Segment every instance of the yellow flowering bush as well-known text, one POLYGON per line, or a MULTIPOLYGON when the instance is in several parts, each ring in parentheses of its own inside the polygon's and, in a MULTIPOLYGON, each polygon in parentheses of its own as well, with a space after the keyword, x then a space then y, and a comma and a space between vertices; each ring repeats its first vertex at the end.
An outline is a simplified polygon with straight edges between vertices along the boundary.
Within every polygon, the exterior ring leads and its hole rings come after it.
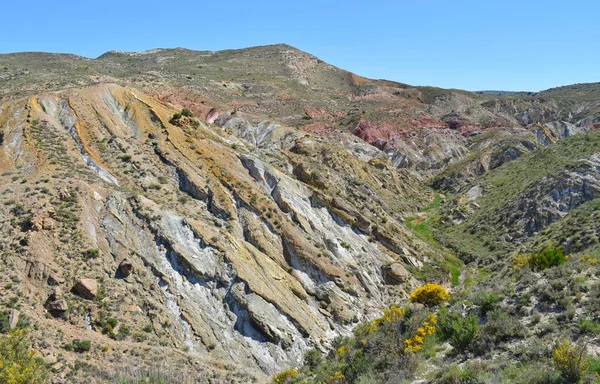
POLYGON ((575 383, 580 382, 584 372, 587 370, 587 359, 586 348, 583 346, 577 346, 565 340, 560 340, 556 342, 553 351, 553 361, 555 366, 562 376, 570 382, 575 383))
POLYGON ((449 294, 446 289, 437 284, 429 283, 413 291, 410 295, 410 302, 420 303, 429 306, 435 306, 440 304, 445 301, 449 298, 449 294))
MULTIPOLYGON (((598 259, 586 254, 579 259, 580 262, 584 263, 588 263, 591 265, 595 265, 598 261, 598 259)), ((566 256, 567 260, 569 257, 569 256, 566 256)), ((571 255, 570 255, 571 258, 573 256, 571 255)))
POLYGON ((384 314, 383 319, 388 322, 392 322, 400 320, 404 315, 406 311, 402 308, 398 307, 392 304, 389 308, 384 310, 383 313, 384 314))
POLYGON ((300 372, 296 369, 292 368, 285 370, 277 374, 272 378, 272 382, 278 384, 285 384, 290 382, 294 377, 298 376, 300 372))
POLYGON ((342 357, 348 353, 349 352, 349 348, 347 345, 343 345, 337 349, 336 353, 338 357, 342 357))
POLYGON ((47 372, 42 362, 35 358, 35 352, 30 350, 26 337, 27 330, 23 329, 17 329, 12 331, 7 335, 0 337, 0 383, 7 384, 41 384, 46 382, 47 372))
POLYGON ((513 269, 518 270, 516 269, 521 269, 529 265, 530 256, 528 255, 520 255, 516 256, 513 262, 513 269))
POLYGON ((425 337, 433 335, 435 332, 437 323, 437 319, 434 314, 430 314, 423 323, 421 327, 418 328, 415 335, 409 339, 405 339, 405 352, 410 352, 414 353, 420 350, 425 341, 425 337))
POLYGON ((341 371, 337 371, 332 375, 330 376, 330 380, 331 380, 335 382, 342 382, 345 378, 345 377, 341 371))
POLYGON ((392 305, 387 309, 383 309, 383 316, 375 319, 372 321, 360 326, 354 331, 357 336, 367 335, 377 330, 382 324, 387 323, 395 322, 400 320, 404 317, 405 313, 404 309, 394 305, 392 305))

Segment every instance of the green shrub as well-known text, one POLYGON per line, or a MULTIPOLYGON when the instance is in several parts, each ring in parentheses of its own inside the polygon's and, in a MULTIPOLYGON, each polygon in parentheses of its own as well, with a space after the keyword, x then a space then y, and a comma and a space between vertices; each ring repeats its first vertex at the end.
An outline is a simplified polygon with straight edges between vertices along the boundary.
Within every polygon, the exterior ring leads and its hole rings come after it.
POLYGON ((190 110, 187 108, 183 108, 181 112, 181 115, 187 117, 193 117, 194 115, 191 110, 190 110))
POLYGON ((126 325, 121 325, 118 330, 117 335, 117 340, 123 340, 127 338, 130 335, 131 331, 130 327, 126 325))
POLYGON ((306 352, 304 356, 304 364, 310 368, 310 369, 314 369, 317 366, 322 362, 322 353, 315 349, 311 349, 307 351, 306 352))
POLYGON ((583 334, 587 334, 596 335, 600 334, 600 324, 596 321, 591 320, 587 319, 581 319, 578 323, 579 331, 583 334))
POLYGON ((363 350, 359 350, 354 353, 347 355, 346 365, 342 371, 342 373, 347 382, 351 383, 356 381, 360 377, 368 374, 372 372, 372 359, 369 355, 365 354, 363 350))
POLYGON ((483 377, 485 369, 477 364, 472 363, 470 364, 465 364, 464 368, 456 365, 452 365, 446 369, 439 372, 437 377, 433 382, 437 384, 482 384, 485 382, 483 377))
POLYGON ((94 259, 99 257, 99 250, 97 249, 89 249, 85 251, 84 252, 84 257, 87 259, 94 259))
POLYGON ((188 384, 204 382, 186 372, 186 370, 179 366, 161 366, 157 367, 136 367, 132 369, 130 367, 126 367, 120 370, 116 377, 110 382, 117 384, 188 384))
POLYGON ((589 357, 587 363, 587 372, 595 376, 600 377, 600 360, 589 357))
POLYGON ((529 260, 529 265, 532 270, 536 271, 540 271, 545 269, 563 264, 566 260, 562 249, 547 249, 538 254, 533 254, 529 260))
POLYGON ((171 121, 176 121, 182 118, 182 114, 180 113, 175 113, 172 117, 171 121))
POLYGON ((498 302, 501 301, 501 297, 495 293, 481 292, 475 301, 480 307, 481 313, 484 315, 493 310, 498 302))
POLYGON ((137 332, 132 335, 133 339, 137 342, 142 342, 148 339, 148 335, 145 333, 139 332, 137 332))
POLYGON ((9 311, 4 311, 0 312, 0 333, 5 333, 9 332, 10 329, 9 324, 9 311))
POLYGON ((74 339, 72 343, 72 349, 76 352, 85 352, 90 351, 91 347, 91 342, 90 340, 86 340, 74 339))
POLYGON ((478 317, 474 314, 470 314, 466 317, 461 317, 458 313, 450 312, 445 308, 438 313, 438 331, 441 338, 448 341, 456 349, 460 351, 467 349, 471 345, 477 334, 478 328, 478 317))
POLYGON ((159 184, 153 183, 148 186, 148 189, 159 190, 161 189, 161 186, 159 184))
POLYGON ((479 328, 473 349, 477 354, 485 354, 494 349, 502 343, 515 338, 521 338, 526 336, 526 330, 524 326, 518 318, 511 316, 503 310, 498 309, 491 312, 488 316, 488 322, 479 328))
POLYGON ((113 328, 115 328, 118 322, 119 321, 115 318, 109 318, 106 320, 106 324, 110 325, 113 328))

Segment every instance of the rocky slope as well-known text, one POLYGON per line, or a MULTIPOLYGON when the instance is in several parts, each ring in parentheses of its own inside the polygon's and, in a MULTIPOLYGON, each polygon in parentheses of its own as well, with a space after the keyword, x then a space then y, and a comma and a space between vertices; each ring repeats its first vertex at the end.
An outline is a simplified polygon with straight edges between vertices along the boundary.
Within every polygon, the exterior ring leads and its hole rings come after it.
POLYGON ((378 316, 382 308, 405 299, 409 291, 426 281, 464 287, 466 280, 480 276, 470 269, 489 264, 500 271, 509 264, 504 257, 561 245, 575 253, 595 249, 599 232, 594 220, 598 194, 598 90, 594 84, 554 89, 535 94, 472 93, 362 78, 286 45, 204 53, 176 48, 135 53, 109 52, 94 60, 71 55, 31 53, 0 55, 0 253, 2 260, 0 315, 29 324, 33 346, 52 368, 54 382, 107 381, 130 367, 169 364, 202 382, 265 382, 271 373, 300 364, 307 349, 329 351, 336 337, 349 335, 355 325, 378 316), (72 346, 74 340, 91 340, 88 363, 72 346), (455 255, 471 265, 466 269, 455 255))
MULTIPOLYGON (((190 361, 206 357, 241 367, 259 377, 300 361, 308 347, 326 349, 333 337, 349 332, 353 324, 378 312, 380 308, 400 298, 417 282, 410 271, 444 277, 444 257, 413 235, 401 221, 427 203, 431 196, 409 173, 397 169, 378 150, 348 135, 342 142, 334 143, 292 128, 268 123, 253 125, 242 118, 230 119, 222 128, 187 116, 173 122, 174 108, 137 91, 111 84, 33 96, 2 105, 2 121, 3 249, 5 297, 18 290, 17 300, 24 316, 41 321, 34 345, 43 355, 54 356, 60 351, 51 334, 74 335, 93 340, 94 347, 109 346, 116 352, 128 348, 112 342, 104 322, 111 317, 119 321, 114 331, 127 327, 133 335, 147 330, 144 345, 184 349, 190 361), (81 278, 92 280, 93 290, 77 288, 81 278), (123 276, 123 263, 129 266, 129 276, 123 276)), ((64 375, 77 355, 61 353, 65 358, 64 375)), ((100 367, 112 354, 96 353, 94 359, 100 367)))

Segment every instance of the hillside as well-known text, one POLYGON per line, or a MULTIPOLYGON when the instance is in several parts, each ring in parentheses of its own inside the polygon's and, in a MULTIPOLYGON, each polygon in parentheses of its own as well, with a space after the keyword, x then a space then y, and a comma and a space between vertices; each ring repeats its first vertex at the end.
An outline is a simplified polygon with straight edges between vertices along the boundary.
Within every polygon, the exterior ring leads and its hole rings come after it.
MULTIPOLYGON (((168 379, 177 382, 268 382, 271 376, 290 367, 304 372, 295 379, 335 381, 328 365, 316 376, 300 368, 308 355, 335 357, 341 346, 377 356, 382 335, 359 333, 392 305, 409 306, 408 295, 423 284, 434 281, 450 291, 449 312, 463 316, 476 312, 481 327, 491 320, 481 310, 481 295, 496 295, 493 308, 500 323, 510 314, 518 337, 477 343, 456 353, 450 344, 430 345, 425 360, 400 375, 373 376, 370 381, 344 373, 344 382, 395 382, 399 380, 438 380, 439 372, 475 356, 492 364, 480 371, 496 378, 506 362, 525 359, 516 349, 527 348, 540 333, 548 346, 560 336, 558 325, 569 328, 570 339, 591 342, 593 336, 576 331, 580 320, 597 321, 592 304, 596 283, 594 263, 577 259, 597 256, 599 229, 597 225, 600 104, 595 84, 561 87, 534 94, 493 92, 475 93, 367 79, 335 67, 285 44, 219 52, 159 49, 138 53, 108 52, 95 59, 63 54, 27 53, 0 55, 0 256, 0 333, 28 327, 27 338, 50 374, 50 382, 114 382, 155 370, 167 370, 168 379), (567 263, 545 270, 513 269, 515 259, 557 248, 576 256, 567 263), (521 331, 541 313, 541 324, 559 324, 551 330, 521 331), (567 275, 579 284, 577 300, 568 301, 574 287, 561 283, 567 275), (556 298, 543 297, 542 281, 554 282, 556 298), (352 336, 369 339, 371 349, 363 349, 352 336), (521 301, 522 292, 531 291, 531 301, 521 301)), ((417 307, 403 312, 421 320, 442 310, 417 307)), ((532 359, 532 371, 549 362, 547 354, 532 359)), ((388 327, 401 346, 408 332, 396 333, 388 327)), ((407 326, 400 317, 387 323, 407 326)))

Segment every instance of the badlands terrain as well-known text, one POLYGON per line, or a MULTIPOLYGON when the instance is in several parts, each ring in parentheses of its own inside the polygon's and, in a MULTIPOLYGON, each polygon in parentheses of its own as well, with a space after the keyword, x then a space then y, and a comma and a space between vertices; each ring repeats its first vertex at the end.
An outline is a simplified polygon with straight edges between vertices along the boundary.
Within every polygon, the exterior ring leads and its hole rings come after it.
POLYGON ((600 194, 600 84, 579 84, 538 92, 468 92, 369 79, 344 71, 285 44, 219 52, 161 49, 138 53, 108 52, 95 59, 63 54, 21 53, 0 56, 0 330, 3 335, 22 328, 50 382, 126 383, 159 373, 169 382, 237 383, 296 382, 398 383, 569 382, 595 379, 600 331, 597 270, 600 194), (442 307, 409 303, 409 294, 426 283, 436 283, 451 294, 442 307), (566 374, 554 357, 559 343, 567 343, 584 357, 578 378, 566 374), (410 328, 432 315, 440 324, 421 349, 406 351, 410 328), (469 318, 472 337, 467 344, 452 339, 469 318), (541 266, 534 261, 553 252, 562 256, 541 266))

